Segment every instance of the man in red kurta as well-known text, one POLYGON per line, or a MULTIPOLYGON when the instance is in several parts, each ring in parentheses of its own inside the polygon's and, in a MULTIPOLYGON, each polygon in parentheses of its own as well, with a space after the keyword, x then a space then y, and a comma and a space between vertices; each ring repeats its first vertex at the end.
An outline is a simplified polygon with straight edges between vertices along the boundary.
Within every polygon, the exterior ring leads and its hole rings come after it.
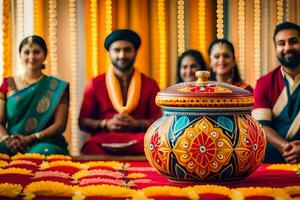
POLYGON ((161 115, 161 110, 155 103, 155 96, 160 89, 154 80, 141 73, 133 66, 141 41, 139 36, 134 32, 128 29, 119 29, 112 32, 105 40, 104 46, 108 52, 112 63, 107 72, 96 77, 91 80, 86 87, 79 118, 79 123, 80 129, 93 134, 85 143, 82 148, 82 153, 87 154, 144 154, 143 142, 146 129, 161 115))
POLYGON ((296 24, 288 22, 284 22, 277 25, 273 37, 275 45, 277 57, 281 65, 258 80, 254 92, 255 103, 254 104, 252 113, 253 117, 261 123, 266 134, 268 142, 266 154, 264 162, 272 163, 285 162, 293 164, 300 163, 300 27, 296 24))

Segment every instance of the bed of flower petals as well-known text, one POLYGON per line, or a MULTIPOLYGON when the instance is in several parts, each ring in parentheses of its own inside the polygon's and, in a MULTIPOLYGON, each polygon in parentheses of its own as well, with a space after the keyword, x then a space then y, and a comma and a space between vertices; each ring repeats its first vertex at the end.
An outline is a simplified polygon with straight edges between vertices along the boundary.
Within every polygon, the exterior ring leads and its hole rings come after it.
MULTIPOLYGON (((10 157, 4 154, 0 154, 0 199, 22 199, 26 200, 37 199, 57 199, 87 200, 108 199, 132 199, 136 200, 159 199, 189 199, 193 200, 202 199, 232 199, 236 200, 253 199, 300 199, 300 186, 291 186, 282 188, 262 187, 245 187, 231 188, 224 186, 203 184, 205 185, 188 185, 184 186, 162 185, 155 186, 151 179, 151 173, 143 173, 143 168, 135 168, 130 166, 130 163, 126 163, 114 161, 106 161, 74 162, 70 156, 52 155, 47 157, 39 154, 20 154, 10 157)), ((278 168, 297 171, 299 166, 274 166, 269 167, 277 170, 278 168)), ((153 169, 152 173, 156 173, 153 169)))

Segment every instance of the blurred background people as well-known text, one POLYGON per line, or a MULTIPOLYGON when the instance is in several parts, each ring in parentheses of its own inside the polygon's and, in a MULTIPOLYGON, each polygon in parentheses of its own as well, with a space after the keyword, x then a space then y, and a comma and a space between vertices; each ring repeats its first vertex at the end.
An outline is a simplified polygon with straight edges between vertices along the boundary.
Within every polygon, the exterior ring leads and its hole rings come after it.
POLYGON ((241 77, 240 76, 237 64, 236 64, 234 47, 233 47, 232 43, 225 39, 216 39, 210 44, 209 49, 210 66, 212 70, 211 80, 216 81, 228 83, 242 88, 247 90, 251 92, 253 92, 253 90, 251 86, 242 81, 241 77))
POLYGON ((199 51, 193 49, 189 49, 189 50, 184 51, 178 59, 177 66, 177 83, 184 82, 196 81, 195 72, 201 70, 207 70, 206 67, 206 65, 202 55, 199 51))

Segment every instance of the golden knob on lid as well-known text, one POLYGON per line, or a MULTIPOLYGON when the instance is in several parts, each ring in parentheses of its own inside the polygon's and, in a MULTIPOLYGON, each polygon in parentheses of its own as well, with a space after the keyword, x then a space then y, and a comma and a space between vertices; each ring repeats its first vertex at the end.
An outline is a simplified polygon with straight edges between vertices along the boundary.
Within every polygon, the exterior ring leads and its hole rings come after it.
POLYGON ((198 84, 202 86, 206 86, 207 85, 209 81, 208 81, 210 76, 210 72, 208 71, 196 71, 195 75, 197 78, 197 84, 198 84))

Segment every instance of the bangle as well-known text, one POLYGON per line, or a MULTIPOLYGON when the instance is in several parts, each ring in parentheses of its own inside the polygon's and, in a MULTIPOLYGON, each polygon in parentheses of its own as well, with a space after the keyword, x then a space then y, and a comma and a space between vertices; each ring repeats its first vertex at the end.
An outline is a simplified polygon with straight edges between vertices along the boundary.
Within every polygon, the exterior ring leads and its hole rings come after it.
POLYGON ((0 137, 0 142, 2 142, 6 140, 6 139, 10 137, 9 135, 4 135, 0 137))
POLYGON ((104 120, 100 120, 99 123, 99 127, 102 129, 106 129, 107 119, 102 119, 104 120))
POLYGON ((42 139, 41 138, 41 134, 42 133, 38 132, 34 134, 35 138, 38 140, 42 139))

